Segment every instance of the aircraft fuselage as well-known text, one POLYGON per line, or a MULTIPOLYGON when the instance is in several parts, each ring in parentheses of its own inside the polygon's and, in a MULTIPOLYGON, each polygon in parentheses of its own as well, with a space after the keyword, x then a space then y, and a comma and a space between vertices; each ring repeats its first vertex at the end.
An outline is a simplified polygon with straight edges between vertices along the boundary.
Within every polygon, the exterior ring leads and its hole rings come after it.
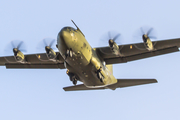
POLYGON ((97 55, 96 50, 92 48, 85 38, 83 34, 77 29, 75 29, 71 27, 65 27, 63 28, 62 28, 58 35, 57 40, 58 49, 61 55, 65 61, 65 65, 68 70, 68 72, 73 73, 79 81, 81 81, 88 87, 102 87, 117 83, 117 79, 114 77, 111 68, 112 70, 112 65, 107 65, 103 64, 103 61, 100 56, 97 55))

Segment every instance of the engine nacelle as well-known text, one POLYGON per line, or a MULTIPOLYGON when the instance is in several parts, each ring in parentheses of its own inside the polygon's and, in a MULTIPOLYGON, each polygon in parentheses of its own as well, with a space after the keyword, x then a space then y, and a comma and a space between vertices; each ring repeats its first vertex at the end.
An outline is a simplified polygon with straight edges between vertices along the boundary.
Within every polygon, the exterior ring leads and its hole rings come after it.
POLYGON ((109 45, 112 52, 116 55, 120 55, 119 46, 114 42, 115 41, 110 39, 109 41, 109 45))
POLYGON ((49 60, 54 60, 52 61, 56 60, 56 53, 53 49, 48 46, 45 47, 45 48, 47 56, 49 60))
POLYGON ((154 50, 154 47, 152 42, 149 37, 148 37, 145 33, 142 37, 144 44, 147 50, 151 51, 154 50))
POLYGON ((14 55, 14 56, 17 62, 24 63, 26 62, 24 54, 19 50, 16 48, 13 49, 14 55))

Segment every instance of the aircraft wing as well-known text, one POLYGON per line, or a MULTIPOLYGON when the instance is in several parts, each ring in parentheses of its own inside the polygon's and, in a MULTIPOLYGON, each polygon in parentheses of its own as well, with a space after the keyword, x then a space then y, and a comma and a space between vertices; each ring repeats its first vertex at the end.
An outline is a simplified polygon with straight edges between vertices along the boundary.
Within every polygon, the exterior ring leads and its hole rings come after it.
POLYGON ((176 39, 171 39, 167 40, 155 41, 153 42, 154 48, 154 50, 153 51, 149 51, 145 48, 144 43, 129 44, 125 45, 119 45, 119 50, 122 55, 120 56, 118 56, 112 53, 112 50, 111 52, 110 47, 106 47, 96 48, 95 49, 97 53, 106 63, 107 64, 125 63, 131 61, 142 59, 155 56, 166 54, 174 52, 179 51, 180 43, 180 38, 176 39))
POLYGON ((112 85, 106 87, 94 88, 89 88, 87 87, 83 84, 78 85, 74 86, 64 87, 63 89, 66 91, 72 91, 87 90, 98 90, 109 89, 109 88, 113 90, 117 89, 115 88, 120 88, 133 86, 147 84, 153 83, 157 83, 157 80, 155 79, 118 79, 118 82, 112 85))
POLYGON ((49 60, 46 54, 47 53, 33 54, 25 55, 26 61, 28 62, 22 63, 17 62, 14 56, 10 56, 0 57, 0 66, 6 66, 6 68, 12 68, 10 69, 15 68, 15 69, 19 68, 30 69, 30 68, 35 69, 62 69, 66 68, 64 66, 64 61, 62 57, 59 53, 60 52, 56 52, 57 56, 55 57, 60 61, 53 61, 49 60))

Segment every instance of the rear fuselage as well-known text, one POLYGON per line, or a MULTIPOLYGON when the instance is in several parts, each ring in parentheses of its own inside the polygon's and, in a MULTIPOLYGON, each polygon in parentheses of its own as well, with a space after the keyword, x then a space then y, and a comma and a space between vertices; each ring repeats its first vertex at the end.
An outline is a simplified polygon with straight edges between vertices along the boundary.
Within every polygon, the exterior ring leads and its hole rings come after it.
POLYGON ((117 83, 117 79, 113 76, 112 70, 107 69, 112 67, 113 66, 103 64, 104 62, 101 58, 96 52, 96 50, 92 48, 85 38, 83 34, 78 30, 75 29, 71 27, 65 27, 63 28, 62 28, 58 35, 57 40, 58 49, 62 57, 63 57, 65 61, 66 67, 68 70, 68 72, 74 73, 78 78, 78 80, 83 82, 87 87, 100 87, 107 86, 112 84, 117 83), (99 71, 100 73, 103 78, 103 80, 100 80, 97 74, 99 71), (72 51, 72 55, 68 56, 67 55, 67 51, 72 51))

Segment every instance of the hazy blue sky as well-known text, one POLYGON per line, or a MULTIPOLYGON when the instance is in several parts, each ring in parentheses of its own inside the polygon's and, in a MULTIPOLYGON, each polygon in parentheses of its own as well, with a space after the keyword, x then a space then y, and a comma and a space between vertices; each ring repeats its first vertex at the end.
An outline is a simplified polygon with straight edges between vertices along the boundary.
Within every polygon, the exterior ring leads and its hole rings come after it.
MULTIPOLYGON (((161 120, 176 120, 180 119, 179 113, 180 109, 180 74, 179 70, 180 62, 180 52, 170 54, 146 59, 123 64, 114 65, 114 76, 118 78, 156 78, 159 83, 153 84, 113 90, 96 91, 64 92, 63 87, 72 85, 64 70, 8 70, 4 67, 0 67, 0 120, 88 120, 100 119, 109 120, 161 120)), ((28 54, 37 52, 36 46, 42 39, 47 37, 56 38, 58 33, 63 26, 70 26, 74 27, 70 20, 73 19, 83 32, 92 47, 96 47, 100 46, 98 41, 107 31, 112 30, 120 32, 123 37, 122 44, 137 42, 142 42, 142 39, 137 40, 133 39, 134 32, 142 26, 146 25, 154 27, 158 34, 158 40, 176 38, 180 38, 180 0, 174 0, 102 0, 38 0, 0 0, 0 56, 4 55, 4 49, 10 41, 15 39, 22 40, 26 43, 28 54)))

